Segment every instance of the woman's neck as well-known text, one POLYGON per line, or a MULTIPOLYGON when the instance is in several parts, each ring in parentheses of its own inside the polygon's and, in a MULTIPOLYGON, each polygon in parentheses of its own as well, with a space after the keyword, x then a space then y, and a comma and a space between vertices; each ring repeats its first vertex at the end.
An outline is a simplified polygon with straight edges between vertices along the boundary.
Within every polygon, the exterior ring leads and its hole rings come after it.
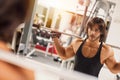
POLYGON ((98 39, 94 41, 90 41, 88 38, 87 41, 89 44, 95 45, 100 44, 99 39, 98 39))

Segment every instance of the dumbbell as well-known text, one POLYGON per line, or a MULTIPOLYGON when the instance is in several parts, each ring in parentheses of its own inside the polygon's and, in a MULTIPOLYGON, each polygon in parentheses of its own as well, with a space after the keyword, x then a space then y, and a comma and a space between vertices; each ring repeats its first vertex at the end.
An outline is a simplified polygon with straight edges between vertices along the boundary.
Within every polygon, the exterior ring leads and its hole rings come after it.
POLYGON ((50 33, 48 32, 46 32, 45 36, 48 40, 50 37, 50 33))
POLYGON ((46 37, 47 32, 45 30, 42 30, 40 31, 41 37, 46 37))

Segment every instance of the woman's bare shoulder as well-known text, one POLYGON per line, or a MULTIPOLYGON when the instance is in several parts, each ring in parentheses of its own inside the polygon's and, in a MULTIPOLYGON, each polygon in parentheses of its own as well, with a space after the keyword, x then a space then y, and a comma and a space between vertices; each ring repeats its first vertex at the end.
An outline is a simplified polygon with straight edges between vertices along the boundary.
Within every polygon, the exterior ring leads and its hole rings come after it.
POLYGON ((81 38, 77 38, 72 41, 74 42, 82 42, 84 40, 81 38))
POLYGON ((113 51, 112 47, 110 45, 103 43, 103 49, 108 52, 109 52, 113 51))
POLYGON ((107 58, 110 57, 114 56, 114 52, 111 46, 107 45, 108 44, 103 43, 102 52, 103 56, 107 58))
POLYGON ((114 56, 114 52, 112 48, 112 47, 107 44, 103 43, 102 49, 101 53, 102 51, 101 56, 101 63, 103 63, 109 58, 114 56))
POLYGON ((75 45, 73 46, 78 45, 84 40, 80 38, 77 38, 75 39, 71 42, 71 45, 75 45))

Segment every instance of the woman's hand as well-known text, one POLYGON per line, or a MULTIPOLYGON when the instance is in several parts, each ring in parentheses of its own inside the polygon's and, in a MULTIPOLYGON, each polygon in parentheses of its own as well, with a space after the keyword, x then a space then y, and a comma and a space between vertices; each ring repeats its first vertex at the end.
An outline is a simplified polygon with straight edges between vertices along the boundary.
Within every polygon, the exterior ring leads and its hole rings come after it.
POLYGON ((61 35, 62 34, 56 31, 51 31, 51 34, 50 34, 52 38, 59 38, 61 35))

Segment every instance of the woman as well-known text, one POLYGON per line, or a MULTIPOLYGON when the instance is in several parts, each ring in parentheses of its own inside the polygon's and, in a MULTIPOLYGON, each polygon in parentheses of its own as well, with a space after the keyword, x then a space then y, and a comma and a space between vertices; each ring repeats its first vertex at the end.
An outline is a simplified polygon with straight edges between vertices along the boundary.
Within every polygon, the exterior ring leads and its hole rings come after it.
MULTIPOLYGON (((30 0, 1 0, 0 3, 0 50, 3 51, 11 52, 11 49, 9 49, 8 44, 10 42, 11 42, 13 34, 17 26, 23 22, 24 22, 24 21, 26 17, 27 12, 29 8, 29 6, 30 0)), ((34 76, 32 71, 28 69, 22 68, 18 66, 14 65, 4 61, 0 60, 0 80, 34 80, 34 76)))
POLYGON ((57 50, 59 56, 63 59, 67 59, 71 57, 75 56, 75 63, 74 70, 77 71, 81 72, 94 76, 98 77, 99 72, 103 65, 103 64, 107 64, 106 65, 111 72, 116 74, 120 72, 120 63, 115 60, 114 56, 114 52, 112 48, 106 44, 104 42, 105 37, 106 33, 106 28, 105 23, 103 19, 98 17, 95 17, 91 19, 87 24, 87 38, 85 40, 79 39, 77 39, 71 43, 68 47, 65 48, 61 46, 58 39, 58 35, 53 35, 53 38, 55 46, 57 50))

